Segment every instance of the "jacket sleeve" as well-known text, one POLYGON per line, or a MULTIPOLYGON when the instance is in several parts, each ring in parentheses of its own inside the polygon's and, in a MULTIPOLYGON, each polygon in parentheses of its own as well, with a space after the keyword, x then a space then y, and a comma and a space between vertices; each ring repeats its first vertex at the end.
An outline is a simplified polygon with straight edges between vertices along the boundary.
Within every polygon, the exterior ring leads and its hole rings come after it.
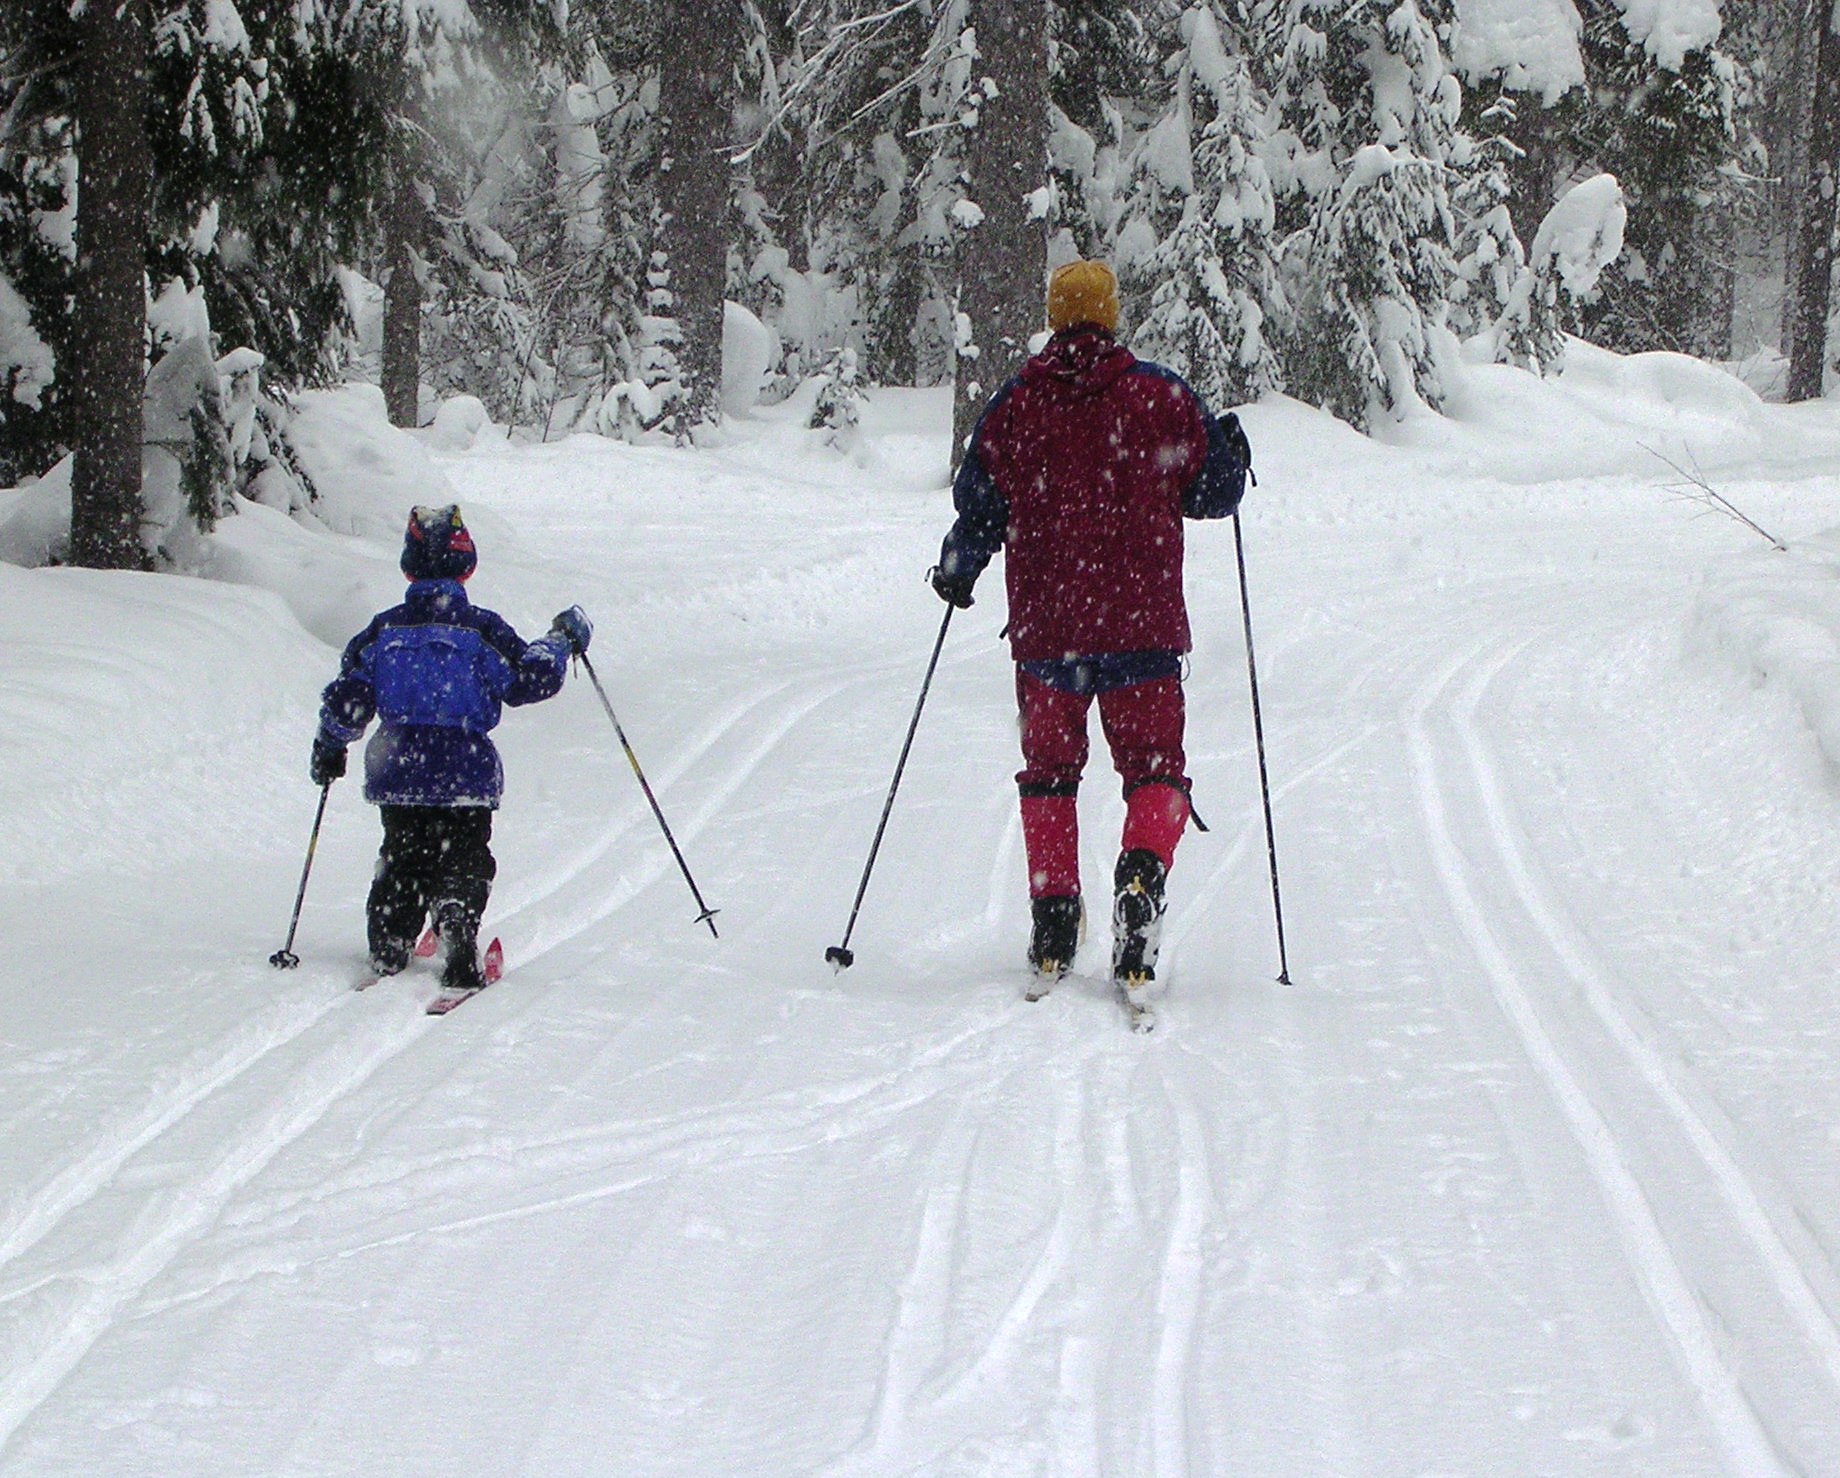
POLYGON ((948 576, 965 576, 974 582, 1006 539, 1010 512, 1007 498, 998 487, 990 466, 993 438, 1000 434, 1002 417, 997 414, 1016 382, 1012 381, 995 396, 977 422, 954 481, 953 494, 957 517, 942 545, 938 567, 948 576))
POLYGON ((382 625, 382 617, 377 617, 348 644, 342 655, 339 676, 323 690, 319 734, 325 741, 342 748, 361 738, 376 711, 376 696, 368 665, 368 653, 382 625))
POLYGON ((541 701, 555 695, 564 684, 570 652, 566 636, 554 631, 533 642, 525 643, 509 624, 492 612, 475 608, 478 629, 490 648, 505 662, 506 670, 500 676, 503 686, 496 696, 507 706, 521 706, 541 701))
POLYGON ((1206 431, 1207 449, 1201 470, 1183 493, 1183 514, 1192 519, 1217 519, 1229 517, 1237 511, 1245 491, 1247 467, 1228 437, 1220 421, 1208 413, 1191 391, 1191 395, 1206 431))

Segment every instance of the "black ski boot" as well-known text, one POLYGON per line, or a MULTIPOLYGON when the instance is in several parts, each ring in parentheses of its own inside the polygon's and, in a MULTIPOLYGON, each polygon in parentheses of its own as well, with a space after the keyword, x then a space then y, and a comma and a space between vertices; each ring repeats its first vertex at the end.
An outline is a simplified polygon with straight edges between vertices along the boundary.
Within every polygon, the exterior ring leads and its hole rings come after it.
POLYGON ((1159 857, 1144 848, 1121 853, 1115 874, 1113 977, 1123 992, 1127 1005, 1144 1000, 1144 990, 1154 979, 1165 903, 1164 894, 1166 870, 1159 857))
POLYGON ((1069 970, 1080 940, 1084 918, 1083 904, 1079 895, 1036 898, 1032 900, 1032 935, 1027 958, 1035 973, 1035 977, 1024 997, 1031 1002, 1041 1000, 1069 970))
POLYGON ((373 974, 380 979, 396 975, 406 969, 411 957, 411 945, 401 941, 389 941, 381 944, 372 944, 369 956, 369 965, 373 974))
POLYGON ((463 901, 449 899, 437 904, 434 911, 435 924, 446 948, 442 985, 443 990, 452 993, 478 991, 487 984, 477 944, 477 937, 480 924, 480 912, 463 901))

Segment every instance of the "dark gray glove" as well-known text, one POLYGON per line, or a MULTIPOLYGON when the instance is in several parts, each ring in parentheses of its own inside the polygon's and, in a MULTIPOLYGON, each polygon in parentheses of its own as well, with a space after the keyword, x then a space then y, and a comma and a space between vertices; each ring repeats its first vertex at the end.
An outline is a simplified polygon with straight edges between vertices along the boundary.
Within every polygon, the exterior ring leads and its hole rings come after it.
POLYGON ((344 776, 347 769, 347 749, 321 736, 314 739, 310 764, 310 775, 314 784, 323 787, 344 776))
POLYGON ((574 653, 582 654, 587 651, 592 635, 592 623, 577 604, 556 615, 553 620, 551 630, 564 635, 574 653))
POLYGON ((935 566, 929 573, 929 581, 937 594, 949 604, 959 609, 967 609, 975 603, 972 591, 976 577, 948 574, 941 566, 935 566))
POLYGON ((1256 487, 1257 479, 1252 466, 1252 448, 1236 413, 1229 412, 1218 422, 1228 445, 1252 482, 1256 487))

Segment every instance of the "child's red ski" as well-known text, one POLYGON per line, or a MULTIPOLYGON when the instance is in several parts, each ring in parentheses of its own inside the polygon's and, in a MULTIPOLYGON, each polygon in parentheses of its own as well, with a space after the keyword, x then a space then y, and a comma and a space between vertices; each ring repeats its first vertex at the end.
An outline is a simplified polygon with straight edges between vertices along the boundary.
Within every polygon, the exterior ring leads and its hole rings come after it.
MULTIPOLYGON (((503 975, 503 952, 500 940, 495 937, 484 950, 481 961, 482 971, 486 987, 496 983, 503 975)), ((443 990, 427 1008, 427 1014, 438 1016, 447 1014, 471 997, 479 993, 483 986, 477 989, 463 990, 443 990)))

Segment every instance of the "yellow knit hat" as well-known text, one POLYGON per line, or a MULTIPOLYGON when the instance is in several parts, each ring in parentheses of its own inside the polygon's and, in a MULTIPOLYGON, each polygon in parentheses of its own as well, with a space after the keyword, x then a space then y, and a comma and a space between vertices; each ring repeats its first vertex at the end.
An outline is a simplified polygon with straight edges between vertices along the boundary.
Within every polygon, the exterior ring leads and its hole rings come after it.
POLYGON ((1077 260, 1063 265, 1052 272, 1047 293, 1047 315, 1049 328, 1056 333, 1078 324, 1094 324, 1110 332, 1115 331, 1119 315, 1118 285, 1114 273, 1103 261, 1077 260))

